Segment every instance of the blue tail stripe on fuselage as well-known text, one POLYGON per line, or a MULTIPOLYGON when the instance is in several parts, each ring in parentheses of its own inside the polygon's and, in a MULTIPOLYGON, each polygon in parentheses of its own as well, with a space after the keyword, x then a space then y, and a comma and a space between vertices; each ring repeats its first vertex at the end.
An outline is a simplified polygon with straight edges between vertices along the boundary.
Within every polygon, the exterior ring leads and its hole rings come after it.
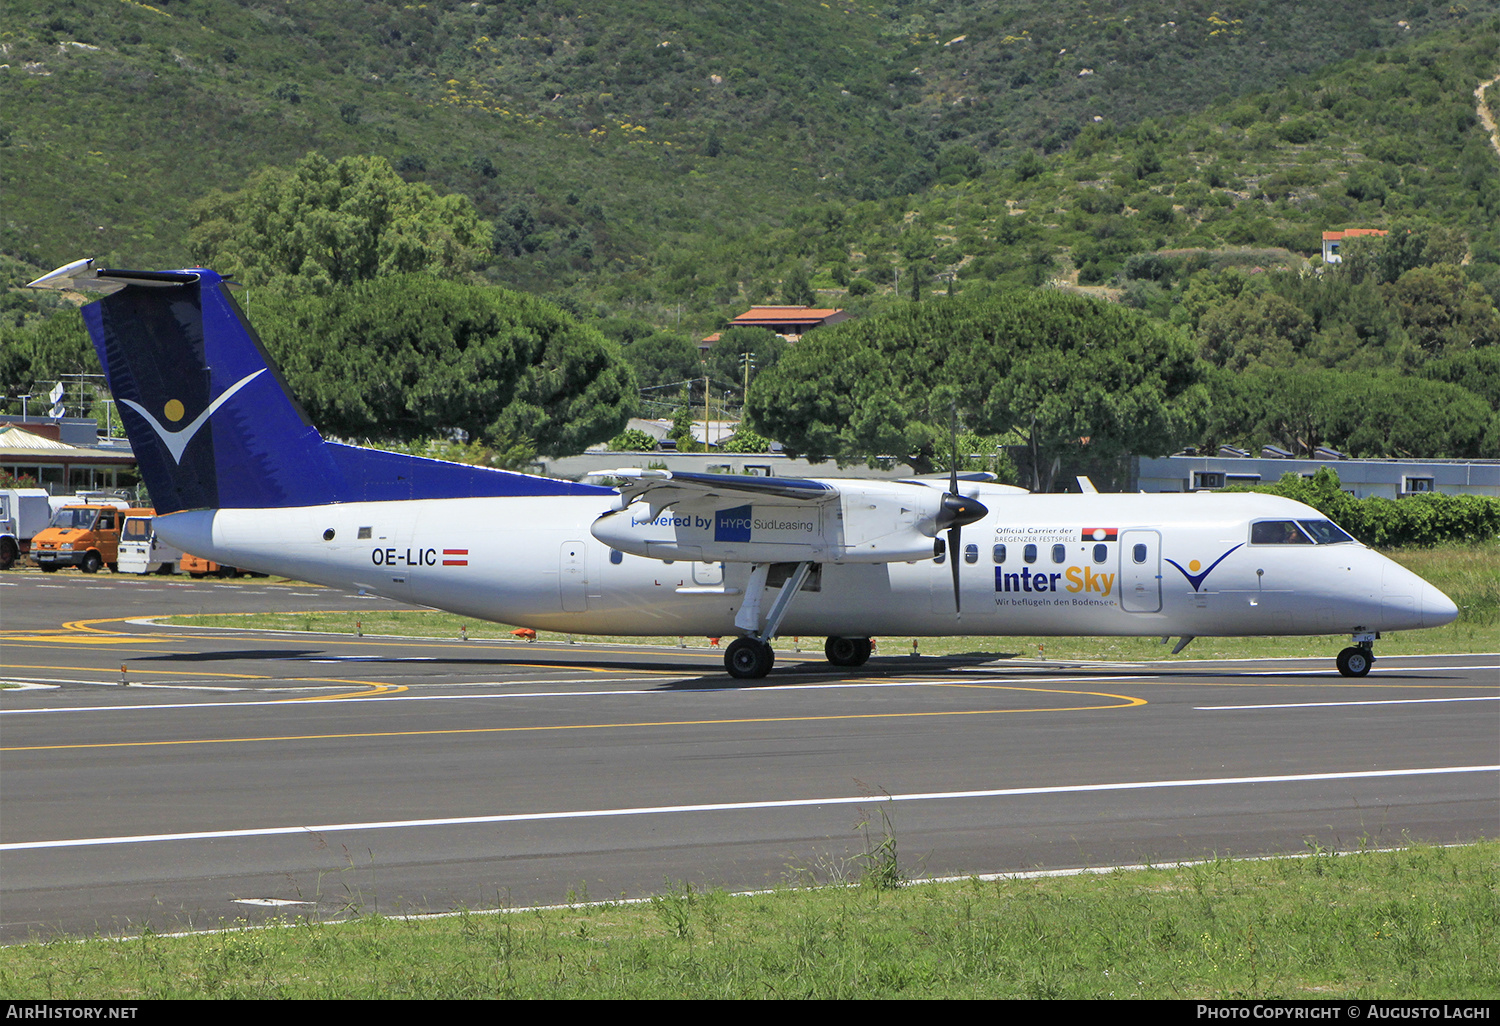
POLYGON ((279 372, 218 275, 204 269, 197 280, 171 285, 131 285, 84 308, 83 314, 158 514, 188 509, 285 507, 422 498, 613 494, 611 489, 326 442, 290 395, 279 372))

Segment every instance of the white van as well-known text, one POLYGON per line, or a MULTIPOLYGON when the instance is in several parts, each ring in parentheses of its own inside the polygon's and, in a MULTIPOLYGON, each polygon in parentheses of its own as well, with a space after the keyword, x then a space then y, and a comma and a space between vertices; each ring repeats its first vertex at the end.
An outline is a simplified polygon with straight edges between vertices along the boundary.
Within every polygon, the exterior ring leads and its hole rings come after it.
POLYGON ((118 548, 118 573, 147 574, 151 573, 170 574, 179 569, 183 553, 155 537, 151 517, 132 516, 125 519, 118 548))

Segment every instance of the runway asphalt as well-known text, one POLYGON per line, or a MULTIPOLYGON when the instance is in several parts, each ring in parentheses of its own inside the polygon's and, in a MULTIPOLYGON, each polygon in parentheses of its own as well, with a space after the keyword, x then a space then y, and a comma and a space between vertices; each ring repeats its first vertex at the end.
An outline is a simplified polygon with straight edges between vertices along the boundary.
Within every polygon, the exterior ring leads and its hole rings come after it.
POLYGON ((0 693, 0 943, 53 935, 161 931, 282 915, 319 917, 532 904, 655 893, 668 881, 738 889, 857 876, 861 853, 892 829, 903 870, 916 877, 1134 863, 1494 837, 1500 822, 1500 656, 1382 658, 1365 680, 1339 678, 1329 659, 1113 664, 880 657, 856 672, 784 656, 764 682, 731 682, 716 651, 182 629, 132 620, 186 612, 390 608, 385 601, 289 584, 10 572, 0 576, 0 679, 28 686, 0 693))

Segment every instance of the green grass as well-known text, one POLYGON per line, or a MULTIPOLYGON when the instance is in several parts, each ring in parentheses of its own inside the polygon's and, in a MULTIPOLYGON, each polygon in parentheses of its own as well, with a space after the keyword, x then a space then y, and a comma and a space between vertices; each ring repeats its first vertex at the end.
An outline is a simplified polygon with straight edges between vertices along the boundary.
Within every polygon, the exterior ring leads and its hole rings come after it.
MULTIPOLYGON (((1500 540, 1482 544, 1454 544, 1424 549, 1391 550, 1384 553, 1444 590, 1460 607, 1460 617, 1443 628, 1385 634, 1377 644, 1376 656, 1500 652, 1500 540)), ((199 615, 164 618, 161 623, 266 629, 410 637, 457 638, 465 631, 470 640, 513 639, 512 627, 436 611, 363 611, 199 615)), ((919 653, 926 656, 998 655, 1059 660, 1152 661, 1173 658, 1157 638, 1093 637, 901 637, 877 638, 877 656, 910 654, 914 640, 919 653)), ((1293 637, 1198 638, 1178 659, 1330 658, 1349 643, 1347 635, 1293 637)), ((635 637, 569 635, 538 631, 538 642, 582 642, 678 646, 677 636, 635 637)), ((780 637, 774 645, 778 652, 792 653, 797 649, 816 658, 821 656, 822 638, 780 637)), ((684 644, 700 648, 707 643, 702 638, 683 638, 684 644)))
POLYGON ((9 999, 314 998, 1200 998, 1493 998, 1500 990, 1500 845, 1485 841, 1458 848, 1413 847, 1397 851, 1240 861, 1040 879, 1009 879, 901 886, 828 886, 740 895, 673 884, 648 902, 588 904, 422 920, 370 915, 342 924, 301 923, 277 928, 185 936, 50 941, 0 948, 0 997, 9 999))

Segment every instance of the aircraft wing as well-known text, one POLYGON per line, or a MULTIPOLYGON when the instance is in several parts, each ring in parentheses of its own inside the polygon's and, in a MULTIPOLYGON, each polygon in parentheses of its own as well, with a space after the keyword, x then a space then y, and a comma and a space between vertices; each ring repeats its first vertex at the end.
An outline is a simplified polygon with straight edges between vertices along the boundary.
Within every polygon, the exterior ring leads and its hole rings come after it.
POLYGON ((679 502, 699 499, 710 500, 721 497, 735 499, 773 497, 786 500, 822 503, 838 498, 839 490, 827 482, 803 479, 762 477, 745 475, 716 474, 628 468, 589 475, 619 478, 626 482, 620 486, 623 508, 644 498, 656 510, 679 502))

